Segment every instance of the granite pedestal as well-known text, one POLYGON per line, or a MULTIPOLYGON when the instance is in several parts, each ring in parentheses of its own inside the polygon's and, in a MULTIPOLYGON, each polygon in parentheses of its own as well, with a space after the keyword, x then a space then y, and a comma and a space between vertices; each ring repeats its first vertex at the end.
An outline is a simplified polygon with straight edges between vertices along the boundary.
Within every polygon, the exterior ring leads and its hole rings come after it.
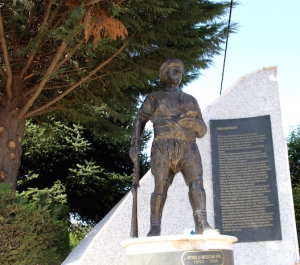
POLYGON ((232 247, 232 243, 237 242, 237 238, 232 236, 222 235, 185 235, 179 236, 176 235, 172 236, 144 237, 141 238, 129 239, 122 242, 122 246, 126 248, 126 265, 179 265, 202 264, 229 265, 234 265, 232 247))
MULTIPOLYGON (((269 67, 258 70, 242 77, 206 108, 202 113, 206 124, 212 120, 248 118, 269 115, 271 124, 279 208, 282 239, 278 240, 247 242, 238 242, 233 245, 235 265, 242 265, 248 264, 255 265, 299 265, 299 253, 292 192, 286 143, 282 127, 280 101, 278 85, 278 72, 276 67, 269 67)), ((114 208, 80 243, 63 263, 63 265, 104 265, 108 264, 117 265, 126 265, 126 249, 119 244, 130 236, 132 205, 132 196, 130 191, 114 208)), ((169 189, 162 220, 162 236, 181 235, 185 229, 194 226, 193 214, 188 197, 188 189, 180 172, 175 177, 172 185, 169 189)), ((208 221, 211 226, 219 229, 215 222, 212 164, 211 149, 210 125, 204 138, 196 140, 202 158, 204 187, 206 192, 208 221)), ((138 229, 140 237, 145 237, 150 228, 150 197, 154 187, 154 179, 150 171, 141 179, 138 195, 138 217, 139 225, 138 229)))

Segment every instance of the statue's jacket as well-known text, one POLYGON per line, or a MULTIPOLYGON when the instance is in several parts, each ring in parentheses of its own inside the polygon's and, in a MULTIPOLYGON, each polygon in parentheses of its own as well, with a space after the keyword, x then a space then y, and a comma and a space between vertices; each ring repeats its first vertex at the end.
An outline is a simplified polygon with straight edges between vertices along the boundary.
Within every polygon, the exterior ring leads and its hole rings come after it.
POLYGON ((156 92, 148 95, 142 105, 139 111, 139 115, 144 119, 152 121, 154 129, 154 140, 156 141, 160 139, 176 139, 194 143, 196 137, 200 138, 205 134, 207 129, 202 117, 200 109, 196 99, 193 97, 181 91, 162 91, 156 92), (193 122, 192 127, 190 122, 192 118, 193 122))

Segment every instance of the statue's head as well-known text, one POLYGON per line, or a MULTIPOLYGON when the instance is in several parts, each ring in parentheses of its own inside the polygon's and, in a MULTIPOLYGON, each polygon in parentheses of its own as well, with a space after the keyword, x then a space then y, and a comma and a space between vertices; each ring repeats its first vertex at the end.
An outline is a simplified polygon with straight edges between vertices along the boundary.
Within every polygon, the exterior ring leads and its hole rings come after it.
POLYGON ((162 83, 166 84, 171 83, 173 83, 178 86, 180 84, 182 76, 184 72, 184 68, 183 63, 180 59, 171 58, 163 62, 160 68, 159 77, 162 83))

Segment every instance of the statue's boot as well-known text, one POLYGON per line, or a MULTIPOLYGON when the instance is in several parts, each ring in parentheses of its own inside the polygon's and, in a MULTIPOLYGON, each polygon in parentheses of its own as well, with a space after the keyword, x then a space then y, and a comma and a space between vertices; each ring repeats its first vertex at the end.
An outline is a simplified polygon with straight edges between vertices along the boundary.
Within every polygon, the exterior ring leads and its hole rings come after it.
POLYGON ((149 231, 147 235, 148 237, 153 236, 160 236, 161 232, 161 223, 162 213, 166 198, 167 195, 165 194, 160 194, 152 193, 150 202, 151 204, 151 213, 150 220, 151 226, 149 231))
POLYGON ((200 189, 196 189, 189 192, 189 199, 193 210, 193 214, 195 223, 195 234, 203 234, 205 230, 209 230, 213 229, 210 226, 207 221, 206 204, 206 199, 205 190, 201 191, 200 189))

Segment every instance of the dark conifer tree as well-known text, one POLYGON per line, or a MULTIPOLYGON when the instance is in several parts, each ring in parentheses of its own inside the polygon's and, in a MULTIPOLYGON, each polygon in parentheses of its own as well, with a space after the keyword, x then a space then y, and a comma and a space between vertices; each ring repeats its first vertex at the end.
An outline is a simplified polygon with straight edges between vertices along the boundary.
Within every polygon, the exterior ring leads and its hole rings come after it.
POLYGON ((0 12, 0 79, 0 182, 11 183, 16 188, 25 125, 26 119, 47 120, 45 114, 51 112, 59 119, 81 123, 101 140, 112 139, 117 140, 128 135, 128 130, 124 123, 132 121, 140 96, 159 89, 158 70, 160 65, 166 58, 175 57, 179 58, 184 62, 186 71, 183 80, 184 85, 197 76, 200 69, 207 68, 213 56, 219 53, 221 44, 225 38, 227 26, 225 22, 218 22, 229 9, 230 4, 224 1, 194 0, 168 0, 164 1, 118 0, 2 0, 0 12))
MULTIPOLYGON (((69 218, 76 218, 78 222, 92 224, 98 223, 117 202, 127 193, 131 186, 132 178, 132 163, 128 155, 128 151, 130 147, 130 137, 127 136, 122 139, 118 139, 117 143, 112 139, 105 141, 106 142, 94 138, 92 133, 81 125, 71 124, 66 124, 56 121, 52 118, 49 123, 44 123, 37 124, 32 121, 27 121, 23 145, 23 152, 18 184, 18 191, 28 199, 35 200, 35 197, 47 194, 58 196, 65 196, 64 202, 69 206, 69 218)), ((146 155, 141 154, 141 176, 143 176, 149 168, 149 162, 146 155)), ((144 133, 144 144, 149 139, 149 133, 144 133)))
POLYGON ((290 171, 292 184, 293 194, 295 213, 296 221, 298 236, 298 240, 300 240, 300 125, 297 126, 297 127, 290 131, 290 133, 287 139, 288 154, 290 171))

